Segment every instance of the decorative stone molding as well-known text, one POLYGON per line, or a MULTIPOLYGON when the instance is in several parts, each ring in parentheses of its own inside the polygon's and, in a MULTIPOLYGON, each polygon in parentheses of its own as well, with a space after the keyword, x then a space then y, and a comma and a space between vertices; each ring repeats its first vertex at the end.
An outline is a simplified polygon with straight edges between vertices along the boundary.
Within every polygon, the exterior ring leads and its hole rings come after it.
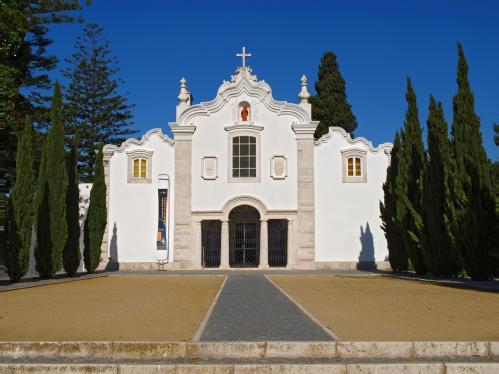
POLYGON ((285 179, 288 175, 287 158, 283 155, 276 155, 272 157, 270 166, 271 168, 271 176, 272 178, 277 180, 281 179, 285 179))
POLYGON ((229 220, 229 215, 232 210, 236 207, 242 205, 246 205, 254 207, 259 212, 261 220, 267 217, 267 208, 264 203, 260 200, 254 197, 250 196, 238 196, 226 202, 222 209, 223 220, 229 220))
POLYGON ((196 130, 196 126, 192 125, 188 126, 180 126, 175 123, 170 123, 170 128, 174 135, 174 139, 177 141, 178 140, 192 140, 192 136, 196 130))
POLYGON ((251 98, 255 98, 255 101, 260 102, 269 110, 280 115, 289 115, 295 118, 297 123, 310 123, 311 119, 309 113, 303 108, 296 104, 283 101, 277 101, 272 97, 271 88, 266 82, 262 80, 258 81, 255 75, 252 76, 250 67, 238 68, 237 74, 232 77, 231 81, 224 81, 218 90, 216 98, 211 101, 199 103, 186 108, 180 115, 177 121, 179 126, 188 126, 196 116, 207 116, 221 110, 225 103, 234 97, 240 96, 244 93, 251 98))
POLYGON ((216 180, 218 177, 218 160, 216 156, 205 156, 202 160, 202 168, 201 175, 203 179, 208 180, 216 180))
POLYGON ((353 145, 357 144, 361 144, 367 147, 371 152, 376 153, 382 151, 391 151, 393 147, 393 143, 383 143, 375 147, 372 144, 372 142, 363 137, 359 137, 354 139, 352 139, 350 134, 343 129, 344 128, 338 127, 333 126, 329 128, 329 132, 313 143, 317 146, 321 145, 323 143, 327 143, 331 139, 334 134, 339 134, 351 144, 353 145))
POLYGON ((108 144, 103 147, 103 151, 104 157, 110 157, 116 152, 120 153, 126 150, 131 145, 136 145, 140 146, 145 144, 153 135, 158 135, 162 141, 172 146, 174 145, 174 141, 164 134, 160 128, 156 128, 150 130, 144 135, 139 139, 131 138, 128 139, 119 146, 108 144))
POLYGON ((246 130, 251 131, 260 132, 265 128, 262 126, 258 126, 253 124, 243 125, 245 124, 240 124, 238 125, 232 125, 224 127, 224 128, 227 132, 242 131, 246 130))
POLYGON ((296 123, 291 126, 293 130, 296 135, 296 139, 311 139, 313 140, 315 132, 316 129, 319 123, 319 121, 310 121, 310 123, 296 123))

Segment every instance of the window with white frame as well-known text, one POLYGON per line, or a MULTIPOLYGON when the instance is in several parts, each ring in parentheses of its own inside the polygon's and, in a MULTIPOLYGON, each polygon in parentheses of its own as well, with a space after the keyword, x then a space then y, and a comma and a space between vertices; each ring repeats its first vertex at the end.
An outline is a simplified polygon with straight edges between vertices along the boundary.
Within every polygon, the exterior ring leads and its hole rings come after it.
POLYGON ((342 150, 342 175, 344 183, 355 182, 367 182, 366 157, 366 151, 361 149, 350 149, 348 150, 342 150))
POLYGON ((146 150, 135 150, 127 152, 128 160, 128 166, 127 179, 128 183, 151 183, 151 172, 152 156, 153 152, 146 150))

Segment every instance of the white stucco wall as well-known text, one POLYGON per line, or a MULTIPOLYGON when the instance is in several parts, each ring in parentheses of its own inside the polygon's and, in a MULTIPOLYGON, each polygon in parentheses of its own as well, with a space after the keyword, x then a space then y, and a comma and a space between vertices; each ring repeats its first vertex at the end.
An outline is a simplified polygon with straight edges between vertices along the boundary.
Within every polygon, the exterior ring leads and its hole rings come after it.
POLYGON ((173 254, 172 247, 173 243, 174 171, 174 147, 159 130, 155 129, 148 132, 140 141, 134 140, 125 142, 112 156, 110 163, 110 187, 108 221, 109 243, 109 255, 114 261, 125 262, 154 262, 160 257, 164 257, 165 253, 156 249, 156 238, 158 219, 158 188, 169 188, 168 202, 169 218, 168 231, 169 260, 173 261, 173 254), (151 183, 127 183, 128 159, 127 152, 135 150, 152 151, 152 164, 151 183), (169 176, 169 187, 167 186, 166 181, 160 180, 160 175, 164 176, 165 174, 169 176))
POLYGON ((235 197, 247 195, 255 197, 263 202, 269 210, 285 210, 297 208, 296 149, 295 135, 291 126, 294 118, 288 115, 281 115, 268 109, 261 102, 243 93, 232 98, 218 111, 208 116, 199 116, 192 119, 197 129, 193 135, 192 152, 192 211, 220 211, 227 201, 235 197), (264 129, 255 133, 260 135, 260 183, 245 183, 228 181, 231 170, 230 137, 225 127, 234 125, 234 114, 242 100, 251 103, 252 121, 255 126, 260 126, 264 129), (272 179, 271 174, 271 158, 277 155, 284 155, 287 159, 288 176, 284 179, 272 179), (217 172, 218 176, 216 180, 206 180, 202 178, 202 159, 207 156, 217 156, 217 172))
POLYGON ((383 198, 382 186, 385 180, 389 159, 390 144, 384 144, 374 149, 369 142, 362 138, 352 140, 342 129, 332 128, 328 134, 317 142, 315 148, 315 193, 316 261, 322 262, 343 261, 383 261, 388 254, 386 241, 381 226, 379 203, 383 198), (342 176, 342 157, 341 150, 348 149, 362 149, 367 151, 367 183, 344 183, 342 176))

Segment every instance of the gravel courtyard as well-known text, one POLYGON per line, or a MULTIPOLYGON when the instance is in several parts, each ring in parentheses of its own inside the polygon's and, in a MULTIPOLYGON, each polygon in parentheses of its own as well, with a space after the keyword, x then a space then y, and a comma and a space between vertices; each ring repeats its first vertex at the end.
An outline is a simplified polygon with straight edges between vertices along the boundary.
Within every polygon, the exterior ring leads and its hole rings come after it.
POLYGON ((424 340, 453 340, 457 341, 474 340, 499 340, 499 293, 456 288, 419 281, 376 276, 362 277, 354 277, 319 275, 272 275, 271 279, 290 296, 323 324, 335 333, 342 340, 388 341, 393 340, 419 341, 424 340))
POLYGON ((10 291, 0 292, 0 340, 133 340, 137 341, 174 340, 190 340, 195 334, 223 281, 223 276, 111 276, 10 291))

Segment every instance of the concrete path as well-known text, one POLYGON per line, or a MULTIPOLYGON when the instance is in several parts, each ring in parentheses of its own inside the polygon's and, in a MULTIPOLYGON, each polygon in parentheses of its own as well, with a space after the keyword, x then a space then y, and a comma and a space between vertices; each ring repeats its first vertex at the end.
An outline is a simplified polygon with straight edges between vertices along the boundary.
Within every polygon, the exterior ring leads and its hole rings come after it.
POLYGON ((200 341, 330 341, 334 338, 303 312, 279 290, 265 278, 263 274, 255 273, 235 273, 229 275, 227 280, 203 332, 200 341))

